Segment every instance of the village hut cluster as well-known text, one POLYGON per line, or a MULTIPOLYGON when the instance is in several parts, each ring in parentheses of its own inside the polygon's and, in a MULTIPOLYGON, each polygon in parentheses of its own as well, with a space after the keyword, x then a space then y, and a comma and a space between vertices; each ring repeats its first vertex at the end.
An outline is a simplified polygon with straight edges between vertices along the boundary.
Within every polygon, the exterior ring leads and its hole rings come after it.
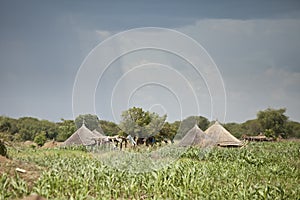
POLYGON ((251 136, 243 135, 242 139, 243 138, 245 140, 250 141, 261 142, 265 141, 269 142, 270 141, 274 141, 274 138, 270 138, 266 136, 262 133, 258 134, 260 135, 255 136, 251 136))
POLYGON ((210 146, 231 147, 239 147, 243 146, 243 142, 236 138, 217 121, 205 131, 203 131, 196 125, 189 131, 187 133, 182 139, 179 144, 179 146, 192 146, 205 147, 210 146))
MULTIPOLYGON (((191 146, 204 147, 212 146, 229 147, 240 147, 244 145, 244 143, 235 137, 227 130, 217 121, 211 126, 207 130, 203 131, 196 125, 186 133, 186 135, 182 138, 178 144, 178 146, 185 147, 191 146)), ((134 146, 141 144, 141 138, 134 139, 130 134, 128 137, 118 136, 106 136, 101 128, 90 131, 83 122, 82 126, 63 143, 62 146, 67 146, 80 145, 92 147, 97 146, 103 146, 108 147, 111 149, 120 149, 125 148, 129 145, 134 146)), ((147 138, 143 138, 143 142, 147 145, 147 144, 151 143, 152 139, 151 137, 147 138)))

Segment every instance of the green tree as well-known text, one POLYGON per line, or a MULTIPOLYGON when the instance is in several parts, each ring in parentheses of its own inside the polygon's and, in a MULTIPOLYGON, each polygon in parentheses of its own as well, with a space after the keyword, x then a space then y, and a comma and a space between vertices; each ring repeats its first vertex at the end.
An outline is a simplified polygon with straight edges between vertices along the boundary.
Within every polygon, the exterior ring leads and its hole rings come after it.
POLYGON ((40 146, 43 146, 46 141, 47 141, 46 133, 47 132, 43 131, 41 132, 35 136, 34 141, 34 142, 40 146))
POLYGON ((143 108, 141 108, 134 107, 122 112, 121 119, 122 117, 120 124, 120 128, 128 135, 140 137, 145 131, 145 127, 149 122, 150 124, 150 119, 149 112, 146 112, 141 109, 143 108))
POLYGON ((151 112, 149 114, 151 121, 146 126, 146 130, 147 134, 151 135, 152 136, 159 134, 161 129, 163 128, 165 121, 167 117, 167 115, 159 116, 157 113, 151 112))
POLYGON ((166 138, 167 139, 168 139, 172 140, 176 134, 177 130, 176 132, 176 128, 175 130, 173 125, 168 122, 165 122, 162 128, 159 132, 157 140, 162 140, 166 138))
POLYGON ((56 137, 58 133, 58 128, 56 123, 48 121, 49 120, 40 120, 39 123, 39 129, 40 129, 46 133, 46 137, 49 139, 53 139, 56 138, 56 137))
POLYGON ((262 131, 263 133, 263 129, 261 125, 261 124, 258 119, 251 119, 253 120, 249 120, 241 124, 241 127, 243 131, 243 134, 250 135, 257 135, 261 133, 262 131))
POLYGON ((287 129, 287 124, 288 118, 284 113, 286 112, 286 108, 276 109, 269 108, 263 111, 259 111, 257 115, 257 119, 261 125, 262 129, 264 130, 268 130, 269 133, 270 131, 270 130, 274 132, 275 137, 278 137, 280 134, 282 137, 286 137, 287 129))
POLYGON ((287 133, 289 134, 288 137, 295 138, 300 138, 300 123, 298 122, 292 121, 288 121, 287 124, 287 128, 289 132, 287 133))
POLYGON ((231 134, 238 138, 241 138, 242 135, 246 133, 245 132, 241 125, 242 124, 234 123, 226 123, 225 125, 224 123, 224 128, 228 130, 231 134))
POLYGON ((93 131, 93 130, 98 128, 99 120, 99 118, 95 115, 89 114, 85 114, 83 115, 79 115, 75 120, 75 122, 77 129, 81 127, 83 122, 85 123, 86 127, 92 131, 93 131))
POLYGON ((29 140, 33 141, 36 135, 43 131, 44 132, 45 132, 47 138, 52 139, 56 137, 57 133, 57 127, 55 123, 45 120, 40 120, 36 118, 30 117, 22 117, 17 120, 16 126, 18 130, 18 133, 15 138, 16 138, 23 141, 28 140, 29 140))
POLYGON ((264 132, 266 137, 271 138, 275 138, 276 136, 274 130, 270 129, 266 129, 264 132))
POLYGON ((172 132, 171 128, 171 124, 169 122, 165 122, 162 128, 159 132, 159 136, 163 138, 171 138, 172 132))
POLYGON ((120 129, 117 124, 116 124, 113 122, 108 121, 104 120, 100 120, 99 125, 100 123, 100 126, 102 129, 105 135, 111 136, 116 135, 119 133, 120 129))
POLYGON ((202 116, 189 116, 180 123, 180 126, 178 130, 178 133, 175 138, 177 139, 181 139, 185 134, 197 124, 201 130, 202 129, 204 131, 207 129, 210 123, 208 119, 202 116))
POLYGON ((120 123, 120 127, 127 135, 129 134, 132 136, 143 138, 155 135, 159 133, 159 132, 162 128, 167 116, 166 115, 162 116, 160 116, 156 113, 151 113, 148 111, 143 111, 142 108, 133 107, 128 110, 124 111, 121 115, 122 119, 120 123))
POLYGON ((237 123, 228 123, 224 124, 224 126, 229 132, 235 136, 235 137, 240 138, 244 135, 257 135, 263 131, 259 122, 257 119, 251 119, 253 120, 249 120, 241 124, 237 123))
POLYGON ((0 132, 9 132, 11 128, 11 124, 7 118, 1 118, 0 121, 0 132))
POLYGON ((0 116, 0 136, 1 138, 5 138, 6 141, 12 141, 16 139, 16 135, 15 134, 19 131, 17 127, 17 119, 11 118, 4 116, 0 116))
POLYGON ((39 120, 37 118, 29 117, 23 117, 18 119, 17 127, 18 129, 18 134, 20 134, 20 136, 19 138, 23 141, 29 140, 33 141, 36 134, 40 133, 42 130, 39 124, 39 120))
POLYGON ((197 119, 197 123, 199 127, 200 128, 204 131, 208 128, 210 123, 208 119, 202 116, 199 116, 195 119, 197 119))
POLYGON ((62 142, 66 140, 68 138, 76 131, 76 127, 74 122, 73 120, 69 120, 61 119, 62 122, 59 122, 58 125, 58 133, 56 137, 56 140, 60 142, 62 142))

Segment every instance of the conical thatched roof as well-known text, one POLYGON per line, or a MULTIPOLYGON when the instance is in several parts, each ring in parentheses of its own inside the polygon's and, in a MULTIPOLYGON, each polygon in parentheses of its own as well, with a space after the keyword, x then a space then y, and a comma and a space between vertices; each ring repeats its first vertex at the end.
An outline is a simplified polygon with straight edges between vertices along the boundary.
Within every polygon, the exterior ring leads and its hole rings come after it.
POLYGON ((97 128, 95 130, 102 135, 105 136, 105 134, 100 124, 99 124, 97 128))
POLYGON ((201 130, 196 124, 193 128, 189 130, 179 143, 179 146, 187 147, 188 146, 195 146, 204 147, 210 145, 212 145, 212 141, 210 137, 201 130))
POLYGON ((242 142, 236 138, 228 131, 217 121, 204 132, 207 134, 215 141, 217 145, 222 146, 242 146, 242 142))
POLYGON ((63 144, 63 146, 74 145, 82 145, 87 146, 95 144, 95 138, 99 138, 99 135, 94 133, 87 128, 84 123, 83 123, 81 127, 66 140, 63 144))
MULTIPOLYGON (((92 132, 98 137, 106 137, 104 134, 99 132, 98 130, 94 129, 92 132)), ((102 130, 102 129, 101 128, 101 130, 102 130)))

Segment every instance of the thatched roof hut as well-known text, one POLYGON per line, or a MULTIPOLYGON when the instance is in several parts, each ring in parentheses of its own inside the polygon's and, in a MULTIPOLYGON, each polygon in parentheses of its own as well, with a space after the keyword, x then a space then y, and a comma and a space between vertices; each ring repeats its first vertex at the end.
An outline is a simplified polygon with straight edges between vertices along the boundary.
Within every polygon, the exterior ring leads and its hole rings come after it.
POLYGON ((269 138, 264 135, 265 134, 260 133, 259 135, 255 136, 246 136, 242 137, 246 140, 251 141, 259 141, 257 142, 266 141, 271 141, 275 140, 273 138, 269 138))
POLYGON ((62 146, 77 145, 81 145, 88 146, 93 145, 96 143, 95 140, 97 138, 99 138, 99 135, 94 133, 87 128, 84 123, 83 123, 81 127, 74 133, 64 142, 62 146))
POLYGON ((186 134, 181 140, 178 145, 181 146, 185 147, 190 146, 207 147, 205 146, 213 145, 213 141, 211 140, 210 136, 204 133, 196 124, 193 128, 189 130, 186 134))
POLYGON ((100 132, 96 129, 95 128, 92 132, 99 137, 106 137, 103 133, 102 131, 102 134, 100 130, 100 132))
POLYGON ((235 137, 227 130, 217 121, 204 132, 207 134, 211 137, 211 139, 215 141, 215 142, 218 146, 229 147, 236 147, 244 145, 242 143, 242 142, 235 137))

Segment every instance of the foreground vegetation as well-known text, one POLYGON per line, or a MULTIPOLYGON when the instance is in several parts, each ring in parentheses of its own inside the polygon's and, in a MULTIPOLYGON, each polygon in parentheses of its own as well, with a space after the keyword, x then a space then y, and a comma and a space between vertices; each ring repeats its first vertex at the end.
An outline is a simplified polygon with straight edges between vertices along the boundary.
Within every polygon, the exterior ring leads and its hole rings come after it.
POLYGON ((217 148, 204 150, 193 148, 182 155, 177 161, 162 169, 145 173, 130 173, 126 170, 120 171, 111 167, 104 165, 101 160, 97 159, 89 152, 80 150, 62 149, 51 149, 9 148, 9 156, 13 159, 36 165, 40 171, 39 178, 35 180, 24 179, 17 174, 2 173, 0 179, 0 199, 13 199, 35 193, 50 199, 298 199, 300 195, 300 142, 275 142, 273 143, 250 143, 247 147, 239 149, 221 149, 217 148))

